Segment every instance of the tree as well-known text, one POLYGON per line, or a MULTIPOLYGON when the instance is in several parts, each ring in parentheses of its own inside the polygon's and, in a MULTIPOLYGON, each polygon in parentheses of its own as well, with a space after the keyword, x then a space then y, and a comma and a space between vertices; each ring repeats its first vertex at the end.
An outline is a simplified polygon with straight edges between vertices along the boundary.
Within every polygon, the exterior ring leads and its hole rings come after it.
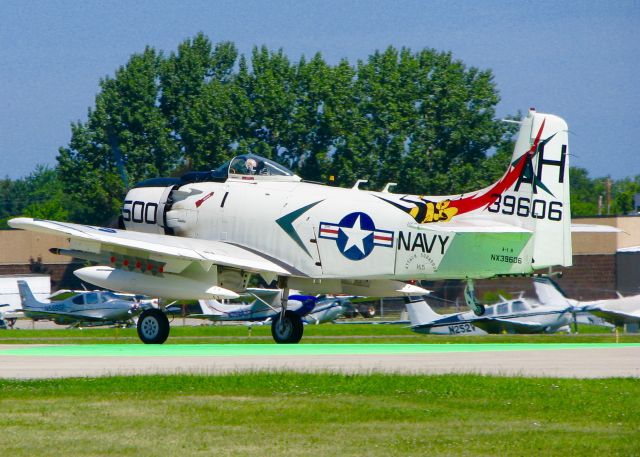
POLYGON ((13 181, 6 179, 0 181, 0 228, 7 228, 7 220, 13 217, 24 216, 44 219, 63 220, 68 220, 73 203, 69 199, 65 193, 57 171, 45 166, 38 165, 33 173, 25 178, 13 181))
POLYGON ((133 55, 127 64, 119 68, 114 78, 105 78, 100 82, 101 92, 97 95, 95 108, 89 110, 87 123, 77 122, 72 125, 72 138, 68 147, 59 149, 58 168, 65 190, 77 204, 76 210, 71 216, 75 221, 87 223, 107 223, 118 211, 126 188, 120 176, 114 150, 119 147, 129 181, 133 182, 153 176, 168 174, 180 160, 178 145, 174 139, 169 125, 158 104, 160 92, 159 77, 162 56, 148 46, 143 53, 133 55))
POLYGON ((102 79, 94 107, 89 110, 87 122, 73 123, 71 143, 58 153, 58 172, 66 193, 75 204, 68 217, 79 222, 103 224, 117 214, 125 189, 118 169, 122 166, 131 182, 190 169, 211 169, 238 153, 252 152, 277 160, 307 179, 325 181, 334 175, 336 184, 352 186, 357 178, 369 178, 371 188, 379 188, 389 181, 399 182, 399 192, 456 193, 488 185, 505 171, 509 158, 501 149, 512 139, 512 127, 494 120, 498 94, 490 71, 467 66, 450 54, 427 49, 416 52, 390 47, 352 65, 346 59, 331 67, 319 54, 293 64, 282 50, 272 51, 263 46, 254 48, 249 58, 239 55, 233 43, 223 42, 214 46, 203 33, 181 43, 168 57, 150 47, 135 55, 111 77, 102 79), (494 148, 499 152, 487 159, 487 153, 494 148))

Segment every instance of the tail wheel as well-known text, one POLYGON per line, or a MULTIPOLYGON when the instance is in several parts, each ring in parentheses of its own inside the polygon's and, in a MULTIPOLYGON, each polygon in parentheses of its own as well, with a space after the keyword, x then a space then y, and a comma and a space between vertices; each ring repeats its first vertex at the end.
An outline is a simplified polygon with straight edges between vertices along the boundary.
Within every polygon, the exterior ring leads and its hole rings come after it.
POLYGON ((163 311, 154 308, 146 310, 139 316, 137 324, 137 333, 142 342, 146 344, 161 344, 165 342, 169 335, 170 327, 169 322, 163 311))
POLYGON ((301 340, 303 333, 303 325, 301 317, 292 311, 286 311, 283 319, 279 313, 272 322, 271 331, 275 342, 281 344, 296 344, 301 340))
POLYGON ((473 311, 474 314, 479 317, 484 315, 485 313, 485 307, 483 304, 479 304, 473 311))

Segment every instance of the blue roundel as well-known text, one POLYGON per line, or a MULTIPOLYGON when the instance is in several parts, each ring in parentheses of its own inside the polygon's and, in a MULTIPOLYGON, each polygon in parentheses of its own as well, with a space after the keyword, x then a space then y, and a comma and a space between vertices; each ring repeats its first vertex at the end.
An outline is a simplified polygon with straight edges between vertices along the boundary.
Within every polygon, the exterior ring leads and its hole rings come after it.
POLYGON ((337 240, 336 240, 338 248, 343 255, 351 260, 360 260, 365 258, 374 250, 374 232, 376 229, 373 220, 366 214, 362 212, 355 212, 349 214, 342 218, 338 225, 340 228, 337 240))

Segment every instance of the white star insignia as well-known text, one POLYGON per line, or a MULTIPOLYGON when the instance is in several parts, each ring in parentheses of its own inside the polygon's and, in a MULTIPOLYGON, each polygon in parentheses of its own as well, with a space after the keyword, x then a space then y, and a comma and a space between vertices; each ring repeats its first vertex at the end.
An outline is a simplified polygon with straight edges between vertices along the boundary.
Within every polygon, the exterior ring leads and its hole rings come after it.
POLYGON ((366 237, 373 233, 371 230, 363 230, 361 225, 360 216, 358 216, 351 228, 344 227, 340 227, 347 237, 347 241, 343 251, 344 252, 348 251, 351 247, 355 246, 362 254, 365 254, 365 251, 363 242, 366 237))

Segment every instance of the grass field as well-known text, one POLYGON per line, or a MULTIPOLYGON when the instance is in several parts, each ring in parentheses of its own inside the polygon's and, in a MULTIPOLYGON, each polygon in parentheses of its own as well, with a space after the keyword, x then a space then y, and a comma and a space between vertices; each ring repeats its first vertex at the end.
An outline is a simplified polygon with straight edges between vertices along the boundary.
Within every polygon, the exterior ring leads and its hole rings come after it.
MULTIPOLYGON (((420 343, 527 343, 534 342, 547 343, 570 342, 616 342, 616 336, 610 332, 602 333, 601 327, 589 326, 581 326, 579 334, 503 335, 469 336, 429 335, 416 334, 404 325, 347 325, 325 324, 305 326, 302 343, 409 343, 413 344, 420 343)), ((135 329, 92 328, 84 329, 33 330, 27 329, 0 331, 0 344, 59 343, 79 344, 122 343, 130 344, 139 342, 135 329)), ((215 326, 196 326, 192 327, 172 326, 167 344, 222 343, 273 343, 270 326, 254 326, 251 330, 241 325, 217 325, 215 326)), ((620 334, 618 338, 619 342, 640 342, 640 334, 620 334)))
MULTIPOLYGON (((289 456, 544 455, 640 455, 640 382, 636 379, 602 379, 598 380, 488 377, 468 375, 428 376, 255 373, 218 376, 145 376, 26 381, 0 380, 0 429, 3 435, 0 456, 222 456, 262 455, 289 456)), ((613 343, 617 338, 612 333, 536 335, 441 336, 415 334, 403 325, 323 325, 306 327, 303 343, 613 343)), ((0 343, 49 343, 64 344, 139 343, 135 329, 11 330, 0 332, 0 343)), ((219 343, 272 343, 269 327, 219 326, 177 327, 172 327, 168 344, 219 343)), ((619 342, 640 342, 640 335, 619 335, 619 342)), ((595 330, 583 327, 582 332, 595 330)))
POLYGON ((496 378, 475 376, 315 375, 279 373, 218 376, 164 376, 0 382, 0 427, 3 437, 1 456, 165 456, 256 455, 287 456, 539 455, 640 455, 640 383, 634 379, 591 380, 496 378))

